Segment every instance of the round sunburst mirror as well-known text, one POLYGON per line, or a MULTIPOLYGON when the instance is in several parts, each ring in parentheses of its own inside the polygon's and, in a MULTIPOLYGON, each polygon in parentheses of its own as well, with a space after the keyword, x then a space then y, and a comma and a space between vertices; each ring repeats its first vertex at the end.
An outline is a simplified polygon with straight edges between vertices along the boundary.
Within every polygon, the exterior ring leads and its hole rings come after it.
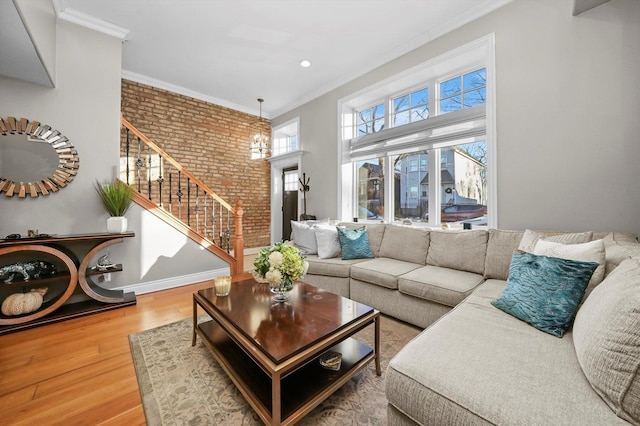
POLYGON ((49 194, 67 186, 76 176, 79 165, 79 160, 77 152, 74 147, 64 135, 47 125, 24 118, 17 120, 12 116, 5 119, 0 118, 0 194, 4 192, 7 197, 19 196, 19 198, 36 197, 49 194))

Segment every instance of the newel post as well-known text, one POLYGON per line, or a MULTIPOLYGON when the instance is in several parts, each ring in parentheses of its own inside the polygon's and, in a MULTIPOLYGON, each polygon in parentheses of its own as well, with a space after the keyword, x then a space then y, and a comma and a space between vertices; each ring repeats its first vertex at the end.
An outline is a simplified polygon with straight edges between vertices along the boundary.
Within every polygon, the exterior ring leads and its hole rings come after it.
POLYGON ((237 200, 235 210, 235 224, 234 247, 234 255, 236 259, 236 264, 235 271, 232 271, 232 275, 241 274, 244 272, 244 246, 243 233, 242 220, 243 216, 242 201, 237 200))

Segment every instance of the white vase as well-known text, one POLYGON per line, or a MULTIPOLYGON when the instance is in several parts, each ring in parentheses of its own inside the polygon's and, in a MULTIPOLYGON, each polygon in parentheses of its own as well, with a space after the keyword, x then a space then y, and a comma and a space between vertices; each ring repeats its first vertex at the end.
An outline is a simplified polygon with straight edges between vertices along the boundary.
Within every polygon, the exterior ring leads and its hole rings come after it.
POLYGON ((126 232, 128 223, 127 222, 127 218, 123 216, 118 217, 109 217, 107 221, 107 231, 110 233, 122 233, 126 232))

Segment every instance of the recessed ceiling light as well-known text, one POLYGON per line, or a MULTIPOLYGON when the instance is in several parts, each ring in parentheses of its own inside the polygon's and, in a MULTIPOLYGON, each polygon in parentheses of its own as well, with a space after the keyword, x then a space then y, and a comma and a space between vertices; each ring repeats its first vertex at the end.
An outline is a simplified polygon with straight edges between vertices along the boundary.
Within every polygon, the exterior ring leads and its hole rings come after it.
POLYGON ((300 61, 300 66, 304 68, 309 68, 311 65, 311 61, 305 59, 300 61))

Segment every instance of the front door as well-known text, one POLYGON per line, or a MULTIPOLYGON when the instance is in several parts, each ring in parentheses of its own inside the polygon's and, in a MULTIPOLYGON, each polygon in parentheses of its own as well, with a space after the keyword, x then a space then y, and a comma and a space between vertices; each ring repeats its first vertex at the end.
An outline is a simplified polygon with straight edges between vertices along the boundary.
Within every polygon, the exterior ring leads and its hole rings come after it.
POLYGON ((282 180, 283 188, 282 213, 283 220, 282 227, 283 231, 282 240, 290 240, 291 232, 291 220, 297 220, 298 214, 298 171, 297 166, 292 168, 283 169, 282 180))

